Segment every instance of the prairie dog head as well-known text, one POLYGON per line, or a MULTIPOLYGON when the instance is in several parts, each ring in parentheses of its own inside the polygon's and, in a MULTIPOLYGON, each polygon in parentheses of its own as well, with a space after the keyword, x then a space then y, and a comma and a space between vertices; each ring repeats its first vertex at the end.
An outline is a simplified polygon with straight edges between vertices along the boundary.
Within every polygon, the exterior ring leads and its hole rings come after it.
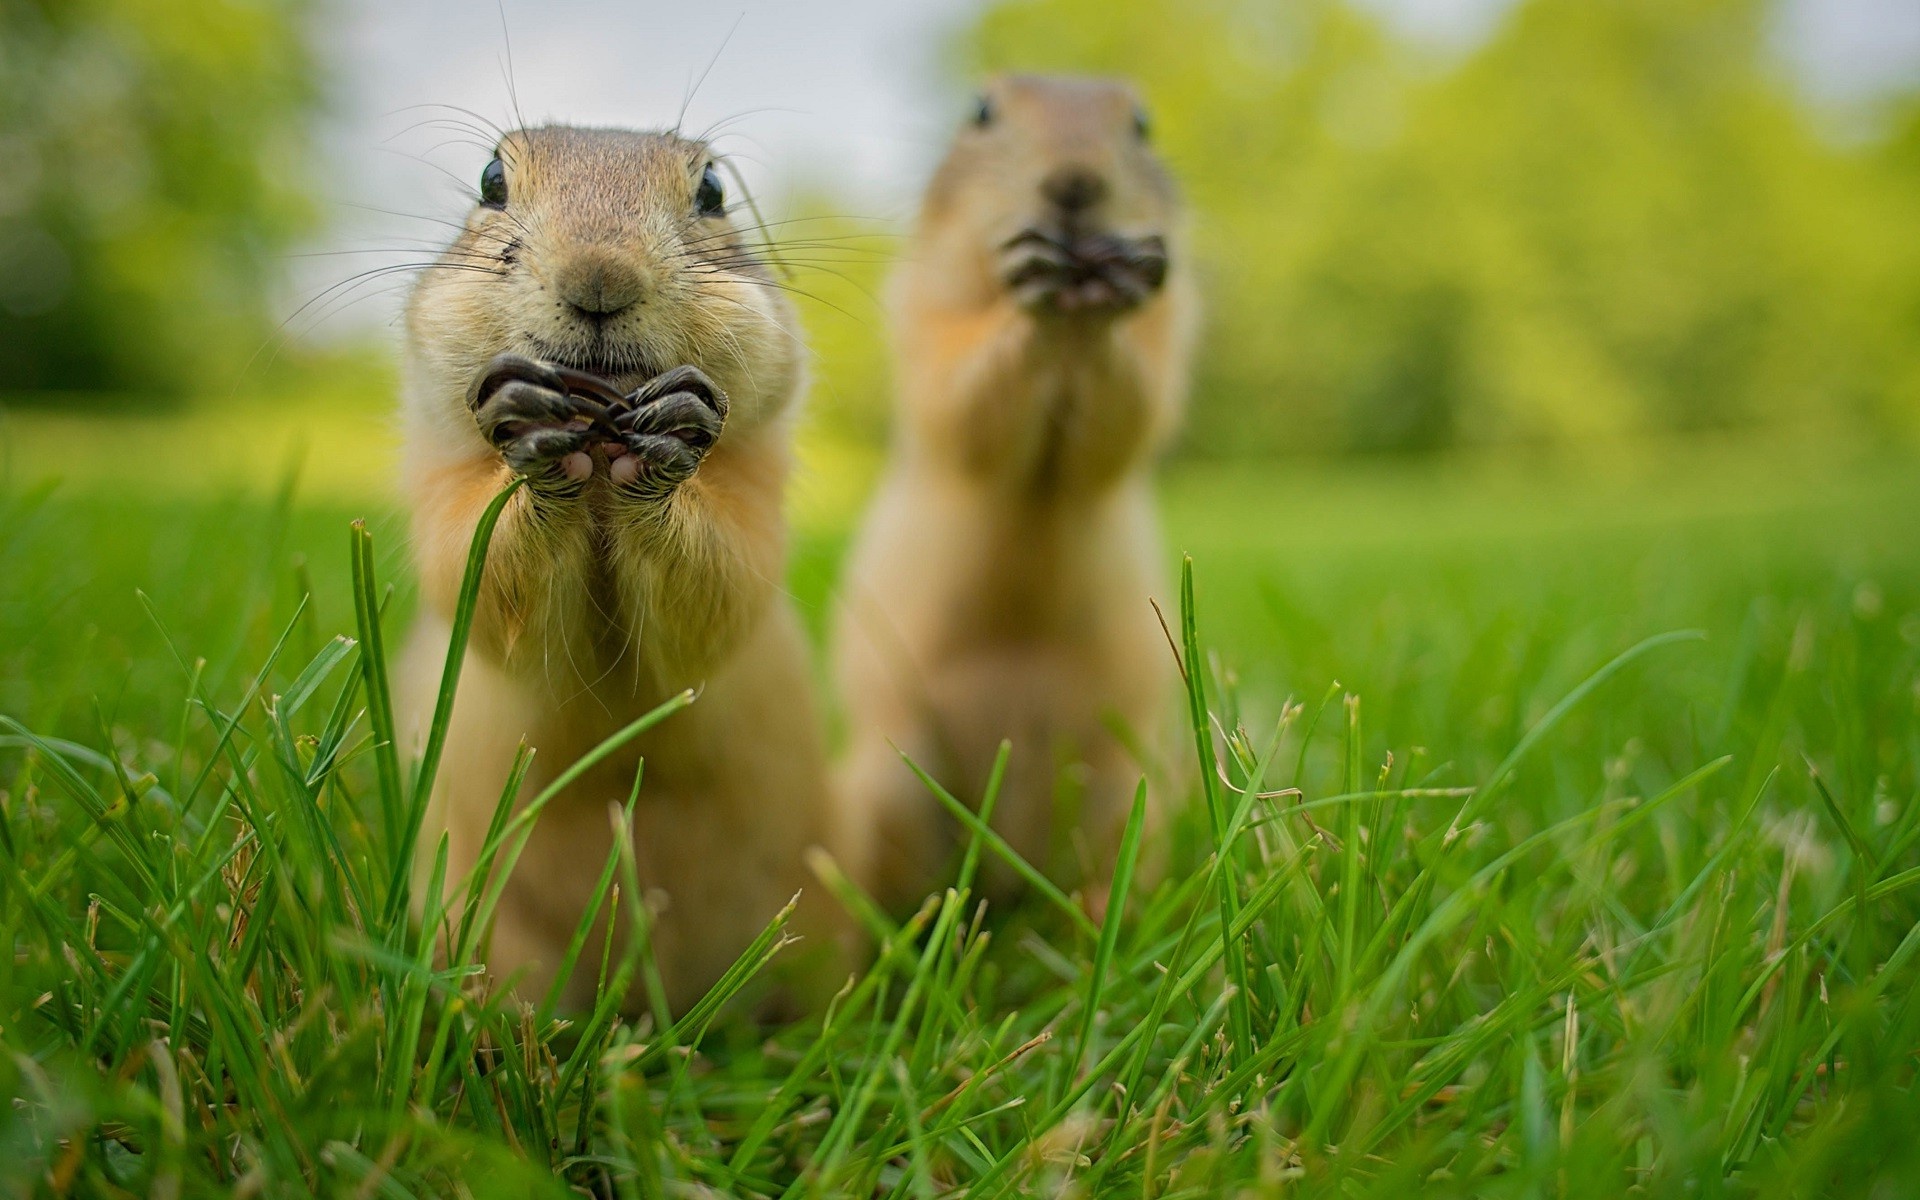
POLYGON ((964 263, 966 286, 982 293, 1010 292, 1029 308, 1124 312, 1160 291, 1169 261, 1166 249, 1178 233, 1180 207, 1174 184, 1150 144, 1147 117, 1132 89, 1119 81, 1079 77, 1004 75, 990 80, 933 176, 919 221, 926 260, 945 273, 964 263), (1131 261, 1133 254, 1159 261, 1131 261))
POLYGON ((585 370, 630 388, 677 365, 692 364, 707 373, 730 397, 729 427, 735 431, 762 423, 788 408, 800 381, 801 355, 791 310, 768 268, 735 224, 724 177, 709 146, 671 133, 544 126, 505 135, 481 176, 479 196, 453 243, 413 287, 406 311, 408 418, 457 447, 484 446, 466 406, 482 369, 498 354, 515 353, 585 370))

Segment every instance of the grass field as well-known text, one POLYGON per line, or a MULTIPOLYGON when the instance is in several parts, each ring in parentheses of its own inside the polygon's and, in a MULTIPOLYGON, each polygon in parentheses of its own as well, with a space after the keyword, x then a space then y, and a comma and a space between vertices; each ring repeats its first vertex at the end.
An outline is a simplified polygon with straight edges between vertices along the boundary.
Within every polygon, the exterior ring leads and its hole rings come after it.
MULTIPOLYGON (((960 888, 881 937, 880 960, 825 1013, 787 1029, 757 1029, 726 1006, 631 1023, 490 997, 466 959, 441 968, 403 915, 407 780, 382 780, 376 658, 361 625, 394 583, 384 628, 397 631, 410 604, 400 520, 352 475, 277 497, 259 463, 189 488, 143 488, 159 464, 26 421, 0 507, 0 715, 0 1049, 0 1194, 354 1196, 1142 1195, 1920 1195, 1920 463, 1889 452, 1682 446, 1612 458, 1175 469, 1165 487, 1169 548, 1192 553, 1198 629, 1184 653, 1216 722, 1220 772, 1168 834, 1174 870, 1109 905, 1102 926, 1042 894, 1017 913, 981 913, 960 888), (371 533, 357 592, 347 522, 364 515, 371 533)), ((804 493, 792 589, 818 627, 857 486, 858 470, 827 457, 804 493)), ((628 951, 583 945, 578 969, 645 991, 643 938, 628 951)), ((604 894, 625 928, 644 927, 625 863, 609 863, 604 894)), ((490 901, 478 893, 448 920, 478 942, 490 901)), ((776 928, 721 991, 746 991, 776 928)))

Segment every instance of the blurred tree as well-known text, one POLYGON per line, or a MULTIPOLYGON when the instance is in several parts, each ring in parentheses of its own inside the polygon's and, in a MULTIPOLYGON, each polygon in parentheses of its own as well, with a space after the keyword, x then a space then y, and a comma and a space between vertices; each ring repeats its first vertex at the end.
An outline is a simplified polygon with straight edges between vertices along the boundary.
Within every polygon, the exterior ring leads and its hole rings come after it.
POLYGON ((307 225, 309 117, 320 95, 306 34, 310 0, 0 0, 0 345, 7 371, 0 391, 68 390, 177 391, 206 384, 205 371, 249 354, 261 343, 272 253, 307 225))
POLYGON ((1486 44, 1451 58, 1404 43, 1344 0, 1134 0, 1009 0, 986 13, 963 44, 968 69, 1071 69, 1133 76, 1158 111, 1163 150, 1189 189, 1209 295, 1211 344, 1203 359, 1190 440, 1202 453, 1316 449, 1406 450, 1462 443, 1611 436, 1650 430, 1907 422, 1919 407, 1920 328, 1890 318, 1889 302, 1913 276, 1920 231, 1870 157, 1823 143, 1765 46, 1765 0, 1522 0, 1486 44))
MULTIPOLYGON (((1920 237, 1907 237, 1887 244, 1884 275, 1889 284, 1874 298, 1885 318, 1883 343, 1890 386, 1884 396, 1884 423, 1903 428, 1911 437, 1920 438, 1920 356, 1910 352, 1914 341, 1920 341, 1920 237)), ((1911 232, 1920 224, 1915 219, 1920 212, 1920 94, 1907 97, 1893 126, 1895 132, 1887 141, 1881 164, 1887 174, 1890 217, 1911 232)))

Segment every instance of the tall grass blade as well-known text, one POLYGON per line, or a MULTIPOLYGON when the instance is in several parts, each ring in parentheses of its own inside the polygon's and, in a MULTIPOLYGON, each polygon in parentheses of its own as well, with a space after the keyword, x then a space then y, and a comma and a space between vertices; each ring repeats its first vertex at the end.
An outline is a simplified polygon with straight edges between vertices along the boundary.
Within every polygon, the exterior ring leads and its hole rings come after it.
POLYGON ((433 714, 409 795, 405 824, 399 841, 403 852, 396 855, 395 868, 389 883, 389 920, 407 905, 408 860, 422 823, 445 745, 458 683, 464 663, 492 535, 505 507, 526 481, 518 475, 487 504, 475 527, 454 612, 448 648, 433 714))
POLYGON ((352 522, 350 538, 355 616, 362 650, 361 667, 374 743, 372 750, 378 776, 378 794, 388 857, 396 864, 408 857, 411 847, 402 843, 402 822, 405 809, 383 631, 381 627, 382 606, 377 591, 371 535, 364 520, 352 522))
MULTIPOLYGON (((1192 558, 1183 554, 1180 579, 1181 635, 1187 689, 1188 711, 1204 799, 1214 840, 1214 851, 1222 865, 1215 876, 1223 938, 1239 910, 1239 875, 1227 830, 1228 814, 1222 797, 1212 736, 1203 663, 1199 647, 1192 558)), ((1235 945, 1223 945, 1226 978, 1235 993, 1229 1013, 1234 1055, 1241 1056, 1252 1051, 1253 1037, 1245 957, 1235 945)))

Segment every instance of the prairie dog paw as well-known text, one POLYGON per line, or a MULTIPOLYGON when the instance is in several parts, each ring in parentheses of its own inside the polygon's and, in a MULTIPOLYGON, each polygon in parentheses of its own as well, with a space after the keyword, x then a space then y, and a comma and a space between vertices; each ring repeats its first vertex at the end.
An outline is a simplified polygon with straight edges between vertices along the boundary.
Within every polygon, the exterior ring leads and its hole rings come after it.
POLYGON ((592 417, 568 393, 565 381, 552 369, 530 358, 503 354, 491 361, 481 376, 472 402, 479 431, 500 453, 512 471, 525 476, 537 487, 578 487, 593 473, 593 462, 587 451, 592 429, 592 417))
POLYGON ((1154 235, 1133 238, 1104 234, 1065 238, 1030 229, 1009 240, 1001 249, 1001 279, 1018 304, 1030 311, 1116 315, 1141 305, 1163 286, 1169 265, 1164 240, 1154 235))
POLYGON ((721 434, 729 405, 725 393, 694 365, 681 365, 653 378, 631 395, 630 404, 614 418, 614 426, 622 436, 622 453, 610 458, 609 473, 614 483, 646 496, 665 496, 693 475, 721 434))

